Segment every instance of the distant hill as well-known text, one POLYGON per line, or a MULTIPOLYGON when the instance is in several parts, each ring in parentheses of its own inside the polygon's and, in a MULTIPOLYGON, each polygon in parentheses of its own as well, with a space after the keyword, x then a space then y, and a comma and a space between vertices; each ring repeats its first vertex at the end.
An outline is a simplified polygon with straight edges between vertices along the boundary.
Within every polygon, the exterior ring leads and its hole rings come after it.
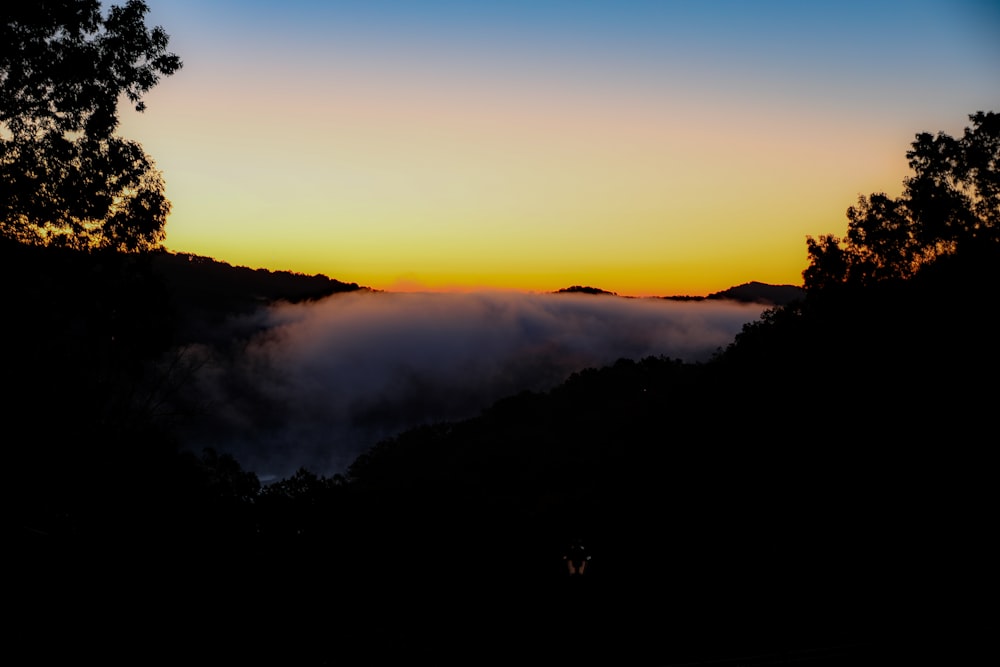
POLYGON ((617 293, 608 291, 594 287, 577 285, 561 289, 555 293, 581 293, 597 295, 606 295, 617 296, 617 293))
POLYGON ((803 288, 792 285, 774 285, 753 281, 708 295, 707 299, 726 299, 744 302, 761 303, 773 305, 784 305, 802 298, 805 293, 803 288))
MULTIPOLYGON (((752 281, 704 296, 677 295, 660 298, 678 301, 699 301, 709 299, 725 299, 749 303, 757 303, 775 306, 787 304, 802 298, 804 294, 803 288, 791 285, 775 285, 752 281)), ((577 285, 561 289, 555 293, 577 293, 618 296, 617 293, 590 286, 582 286, 577 285)))
POLYGON ((210 334, 212 327, 231 316, 250 313, 263 304, 279 301, 299 302, 319 299, 333 294, 367 289, 355 283, 344 283, 321 274, 309 275, 287 271, 275 271, 236 266, 212 258, 186 253, 161 252, 152 258, 152 271, 162 282, 180 319, 180 334, 182 338, 197 339, 210 334))

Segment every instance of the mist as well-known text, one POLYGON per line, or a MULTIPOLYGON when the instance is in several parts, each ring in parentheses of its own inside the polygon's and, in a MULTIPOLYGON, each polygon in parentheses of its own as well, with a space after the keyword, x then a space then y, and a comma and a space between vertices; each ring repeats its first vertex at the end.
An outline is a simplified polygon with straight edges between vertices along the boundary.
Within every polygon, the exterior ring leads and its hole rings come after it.
POLYGON ((611 364, 618 359, 661 356, 700 362, 730 343, 746 322, 756 319, 766 306, 713 300, 687 302, 580 294, 472 293, 387 293, 358 291, 303 304, 280 303, 261 309, 251 317, 232 321, 232 331, 217 332, 219 341, 231 335, 228 345, 197 345, 184 351, 196 370, 184 393, 182 409, 190 415, 180 426, 185 445, 197 451, 206 447, 232 454, 264 483, 289 476, 302 466, 319 475, 343 474, 359 453, 381 440, 421 424, 472 417, 498 399, 524 390, 545 391, 581 369, 611 364))

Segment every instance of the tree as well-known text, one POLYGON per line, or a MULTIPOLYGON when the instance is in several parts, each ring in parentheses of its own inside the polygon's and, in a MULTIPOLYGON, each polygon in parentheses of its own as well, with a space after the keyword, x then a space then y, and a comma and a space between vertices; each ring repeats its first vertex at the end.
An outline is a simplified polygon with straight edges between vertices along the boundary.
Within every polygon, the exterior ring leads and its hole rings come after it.
POLYGON ((30 243, 134 251, 157 247, 163 239, 165 220, 170 208, 161 175, 139 143, 116 136, 119 102, 123 97, 140 112, 146 109, 142 97, 161 79, 182 67, 179 57, 166 51, 169 37, 159 26, 148 30, 144 21, 148 8, 143 1, 131 0, 102 14, 99 0, 38 0, 9 4, 0 28, 0 235, 30 243))
POLYGON ((1000 114, 979 112, 969 116, 973 126, 965 128, 963 136, 957 139, 942 133, 933 136, 929 133, 918 134, 906 156, 915 175, 906 180, 906 197, 915 226, 916 239, 928 249, 939 253, 952 251, 966 245, 983 242, 994 243, 1000 240, 1000 114))
POLYGON ((806 289, 814 291, 838 284, 865 285, 883 281, 910 278, 921 268, 941 257, 1000 245, 1000 114, 980 112, 968 116, 972 123, 958 139, 945 134, 918 133, 906 155, 914 174, 904 180, 904 193, 896 199, 879 192, 859 197, 858 204, 847 209, 848 231, 844 238, 828 235, 806 239, 810 264, 803 274, 806 289))

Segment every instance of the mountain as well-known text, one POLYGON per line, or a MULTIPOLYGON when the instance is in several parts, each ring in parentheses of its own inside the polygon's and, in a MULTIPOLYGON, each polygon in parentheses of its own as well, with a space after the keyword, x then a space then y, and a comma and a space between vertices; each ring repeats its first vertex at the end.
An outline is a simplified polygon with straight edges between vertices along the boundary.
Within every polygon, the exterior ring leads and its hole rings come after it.
POLYGON ((752 281, 722 291, 709 294, 706 299, 724 299, 773 305, 784 305, 802 298, 805 293, 802 287, 791 285, 775 285, 752 281))
POLYGON ((344 283, 321 274, 309 275, 287 271, 275 271, 237 266, 211 258, 187 253, 164 252, 154 254, 151 261, 151 271, 163 284, 178 318, 178 334, 183 341, 208 338, 219 323, 234 316, 250 314, 261 305, 277 301, 299 302, 319 299, 333 294, 367 289, 355 283, 344 283))
POLYGON ((596 295, 606 295, 617 296, 617 293, 604 290, 596 287, 575 285, 570 287, 560 289, 555 293, 580 293, 596 295))
MULTIPOLYGON (((776 285, 752 281, 704 296, 675 295, 660 298, 678 301, 694 301, 724 299, 750 303, 758 303, 773 306, 784 305, 800 299, 804 296, 804 288, 791 285, 776 285)), ((560 289, 555 293, 581 293, 585 294, 618 296, 617 293, 590 286, 575 285, 567 288, 560 289)))

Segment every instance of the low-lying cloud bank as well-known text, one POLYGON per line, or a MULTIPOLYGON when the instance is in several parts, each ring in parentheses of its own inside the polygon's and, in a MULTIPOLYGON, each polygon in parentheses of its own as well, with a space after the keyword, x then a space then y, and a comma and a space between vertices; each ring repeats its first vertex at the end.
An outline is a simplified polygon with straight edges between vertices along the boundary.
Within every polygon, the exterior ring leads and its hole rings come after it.
MULTIPOLYGON (((254 315, 258 332, 243 344, 228 349, 200 347, 186 353, 201 364, 183 400, 202 413, 185 428, 186 444, 198 450, 207 447, 230 453, 265 482, 288 476, 303 466, 318 474, 342 473, 360 452, 386 437, 423 423, 473 416, 499 398, 525 390, 547 390, 581 369, 606 365, 620 359, 662 355, 689 361, 707 360, 718 348, 728 345, 746 322, 756 319, 765 306, 721 301, 682 302, 573 294, 473 293, 469 294, 356 292, 336 295, 312 304, 275 304, 254 315)), ((246 330, 246 322, 234 323, 234 330, 246 330)))

